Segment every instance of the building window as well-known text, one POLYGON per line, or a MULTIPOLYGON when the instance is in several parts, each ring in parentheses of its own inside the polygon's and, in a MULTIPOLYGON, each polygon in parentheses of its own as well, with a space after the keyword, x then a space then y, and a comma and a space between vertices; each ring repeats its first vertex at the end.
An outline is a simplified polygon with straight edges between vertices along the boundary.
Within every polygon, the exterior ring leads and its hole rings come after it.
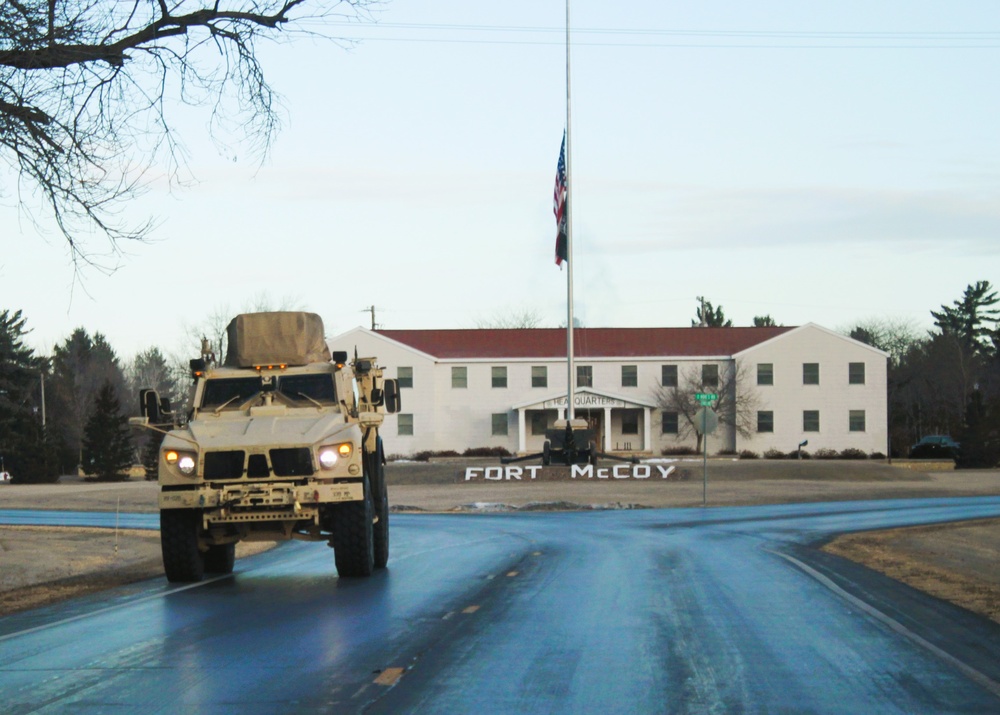
POLYGON ((452 388, 467 388, 468 377, 467 374, 467 367, 461 366, 453 366, 451 369, 451 376, 452 388))
POLYGON ((773 363, 757 363, 757 385, 773 385, 773 363))
POLYGON ((403 388, 413 388, 413 367, 397 367, 397 379, 398 387, 403 388))
POLYGON ((819 385, 819 363, 803 363, 803 385, 819 385))
POLYGON ((854 432, 864 432, 866 429, 866 415, 865 410, 849 410, 849 431, 854 432))
POLYGON ((678 370, 677 365, 663 365, 661 368, 661 383, 663 387, 678 387, 678 370))
POLYGON ((531 369, 531 386, 534 388, 543 387, 541 388, 547 387, 547 366, 533 366, 531 369))
POLYGON ((505 413, 493 413, 491 417, 492 427, 492 436, 508 436, 508 415, 505 413))
POLYGON ((865 385, 865 363, 861 362, 851 362, 849 365, 849 384, 865 385))
POLYGON ((545 411, 536 411, 531 413, 531 435, 545 435, 548 424, 548 417, 545 411))
POLYGON ((757 433, 773 433, 774 429, 774 422, 773 411, 757 411, 757 433))
POLYGON ((663 434, 677 434, 679 430, 678 412, 668 412, 664 411, 661 415, 661 430, 663 434))
POLYGON ((718 386, 719 376, 719 366, 716 364, 704 364, 702 367, 702 386, 714 388, 718 386))
POLYGON ((803 432, 819 432, 820 428, 820 416, 818 410, 805 410, 803 413, 803 432))
POLYGON ((577 365, 576 369, 577 375, 577 387, 593 387, 593 370, 592 366, 577 365))
POLYGON ((624 410, 622 413, 622 435, 639 435, 639 410, 624 410))
POLYGON ((493 388, 507 388, 507 366, 493 366, 491 369, 491 384, 493 388))
POLYGON ((637 387, 638 383, 637 374, 637 365, 623 365, 621 368, 621 387, 637 387))
POLYGON ((397 434, 401 436, 411 436, 414 434, 413 429, 413 414, 407 414, 401 413, 397 415, 397 434))

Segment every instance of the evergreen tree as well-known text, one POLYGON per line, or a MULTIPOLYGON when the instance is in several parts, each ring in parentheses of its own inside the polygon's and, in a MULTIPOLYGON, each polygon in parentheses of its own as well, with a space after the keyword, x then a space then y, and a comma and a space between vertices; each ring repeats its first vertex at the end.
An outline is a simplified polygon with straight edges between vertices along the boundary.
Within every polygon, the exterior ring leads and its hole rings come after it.
POLYGON ((1000 411, 997 404, 990 404, 983 399, 983 395, 979 390, 975 390, 970 397, 967 407, 963 429, 957 435, 961 447, 957 462, 959 467, 974 468, 972 467, 992 468, 1000 464, 1000 411))
POLYGON ((121 406, 111 381, 107 379, 98 391, 91 415, 85 425, 82 443, 82 456, 84 472, 88 475, 95 476, 102 481, 117 481, 127 479, 129 470, 133 461, 133 446, 127 417, 121 412, 121 406))
POLYGON ((699 297, 700 304, 696 311, 696 319, 692 321, 692 327, 732 327, 732 321, 726 319, 721 305, 715 309, 710 301, 706 301, 703 297, 699 297))
POLYGON ((997 325, 1000 320, 1000 308, 995 307, 1000 302, 1000 298, 988 281, 979 281, 965 289, 962 299, 955 301, 953 307, 941 305, 941 311, 930 311, 936 323, 944 335, 953 335, 968 355, 978 354, 985 355, 991 351, 993 338, 997 331, 997 325))
POLYGON ((15 482, 51 482, 57 480, 60 472, 55 457, 58 447, 44 431, 41 424, 41 399, 40 380, 47 367, 46 361, 34 355, 33 351, 24 344, 24 338, 29 332, 20 310, 13 312, 4 309, 0 314, 0 452, 5 470, 12 474, 15 482))
POLYGON ((52 392, 55 408, 52 412, 52 427, 60 436, 67 447, 63 456, 63 470, 73 471, 82 459, 82 440, 84 427, 98 391, 105 381, 110 381, 116 395, 125 395, 126 385, 117 355, 100 332, 91 337, 83 328, 79 328, 62 344, 55 347, 53 355, 53 367, 52 392))

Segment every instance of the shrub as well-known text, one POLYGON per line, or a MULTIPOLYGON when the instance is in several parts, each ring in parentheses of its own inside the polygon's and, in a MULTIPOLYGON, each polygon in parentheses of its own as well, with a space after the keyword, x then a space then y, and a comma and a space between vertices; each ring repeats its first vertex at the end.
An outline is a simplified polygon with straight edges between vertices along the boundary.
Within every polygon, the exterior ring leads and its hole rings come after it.
POLYGON ((774 448, 770 448, 764 452, 764 459, 785 459, 786 457, 785 453, 781 451, 774 448))
POLYGON ((751 450, 741 450, 738 455, 740 459, 758 459, 759 455, 755 452, 751 450))
POLYGON ((838 453, 834 449, 826 448, 819 448, 813 456, 817 459, 834 459, 838 457, 838 453))
POLYGON ((864 451, 856 448, 845 448, 839 453, 839 458, 843 459, 862 460, 867 459, 867 456, 864 451))
POLYGON ((701 453, 689 446, 675 446, 673 447, 667 447, 661 450, 661 454, 664 456, 675 456, 696 455, 701 453))
POLYGON ((880 452, 874 452, 869 455, 869 459, 876 460, 882 460, 886 459, 886 455, 880 452))
POLYGON ((724 449, 726 450, 721 450, 716 453, 716 456, 737 456, 737 451, 730 449, 724 449))
POLYGON ((787 456, 788 459, 811 459, 812 455, 805 450, 794 450, 789 452, 787 456))
POLYGON ((415 461, 426 462, 433 458, 442 458, 457 457, 461 456, 457 451, 451 450, 425 450, 414 454, 412 458, 415 461))
POLYGON ((505 448, 501 446, 496 446, 492 447, 486 447, 468 448, 461 455, 465 457, 504 457, 511 456, 511 453, 505 448))

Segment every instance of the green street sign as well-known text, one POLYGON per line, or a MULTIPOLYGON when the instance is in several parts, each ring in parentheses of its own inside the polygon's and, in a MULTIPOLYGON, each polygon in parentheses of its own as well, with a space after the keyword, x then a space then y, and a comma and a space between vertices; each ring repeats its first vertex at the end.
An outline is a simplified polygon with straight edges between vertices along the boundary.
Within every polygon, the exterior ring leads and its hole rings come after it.
POLYGON ((695 399, 699 404, 704 405, 708 405, 717 400, 718 399, 718 395, 714 393, 703 393, 699 392, 695 394, 695 399))

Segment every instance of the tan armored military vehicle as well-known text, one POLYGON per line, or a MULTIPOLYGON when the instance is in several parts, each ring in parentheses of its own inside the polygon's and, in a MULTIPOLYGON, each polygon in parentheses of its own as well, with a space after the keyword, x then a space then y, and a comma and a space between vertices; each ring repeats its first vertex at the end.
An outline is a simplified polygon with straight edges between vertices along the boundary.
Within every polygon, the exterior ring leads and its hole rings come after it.
POLYGON ((240 314, 228 326, 228 354, 220 366, 206 345, 201 358, 191 361, 193 384, 191 410, 185 419, 174 419, 168 403, 151 390, 140 391, 143 416, 132 421, 164 435, 159 453, 158 472, 162 554, 166 577, 173 582, 199 581, 208 573, 232 572, 236 542, 296 539, 326 541, 334 548, 337 573, 347 577, 367 576, 387 563, 389 550, 388 503, 380 428, 385 413, 399 410, 397 382, 384 378, 374 358, 355 358, 349 364, 347 352, 329 353, 319 315, 299 312, 240 314))

